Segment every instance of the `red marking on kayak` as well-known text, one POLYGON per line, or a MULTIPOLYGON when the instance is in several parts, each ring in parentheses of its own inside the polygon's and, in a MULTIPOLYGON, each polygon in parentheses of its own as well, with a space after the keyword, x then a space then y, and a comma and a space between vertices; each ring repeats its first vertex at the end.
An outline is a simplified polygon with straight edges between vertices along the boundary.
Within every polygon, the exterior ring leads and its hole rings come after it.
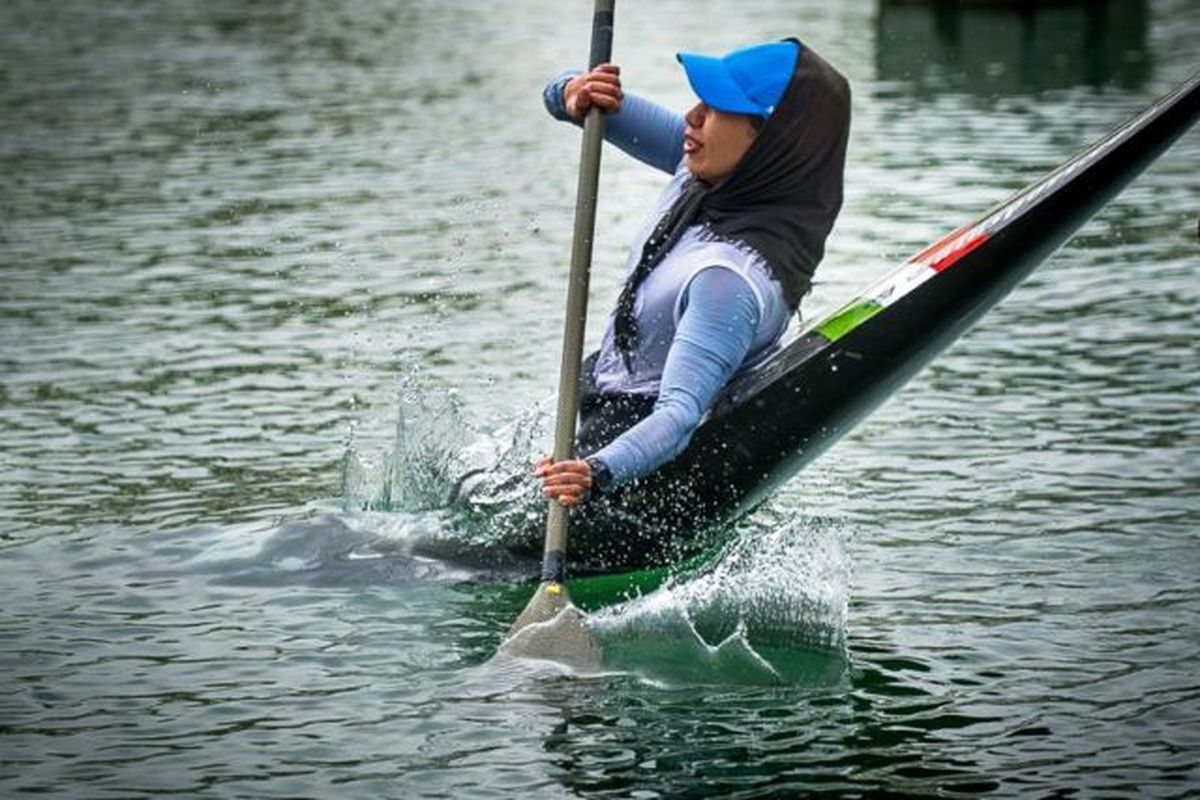
POLYGON ((911 259, 911 263, 920 263, 929 267, 938 272, 943 271, 989 238, 989 233, 975 228, 957 230, 927 248, 911 259))

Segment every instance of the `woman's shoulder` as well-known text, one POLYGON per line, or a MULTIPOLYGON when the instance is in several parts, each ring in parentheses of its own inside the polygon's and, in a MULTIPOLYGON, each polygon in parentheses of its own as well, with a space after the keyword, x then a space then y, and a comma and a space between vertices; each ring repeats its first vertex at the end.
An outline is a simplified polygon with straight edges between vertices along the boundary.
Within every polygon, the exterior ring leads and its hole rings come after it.
POLYGON ((692 266, 690 278, 694 278, 700 271, 713 267, 723 267, 737 274, 748 284, 759 306, 762 317, 769 327, 783 329, 791 315, 782 285, 776 278, 767 260, 758 252, 740 240, 730 240, 719 237, 703 226, 697 225, 689 229, 680 242, 688 260, 692 266))
POLYGON ((703 224, 691 226, 679 243, 686 248, 692 258, 711 266, 723 266, 730 267, 757 286, 772 283, 778 287, 769 264, 761 254, 741 240, 734 240, 721 237, 703 224))

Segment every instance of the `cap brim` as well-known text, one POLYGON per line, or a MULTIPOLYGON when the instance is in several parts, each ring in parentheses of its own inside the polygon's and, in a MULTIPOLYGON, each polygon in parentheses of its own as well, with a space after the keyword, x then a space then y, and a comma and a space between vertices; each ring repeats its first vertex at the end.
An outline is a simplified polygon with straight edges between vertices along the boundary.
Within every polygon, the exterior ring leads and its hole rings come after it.
POLYGON ((736 82, 722 59, 709 56, 678 52, 677 59, 683 66, 690 84, 695 93, 704 103, 713 108, 724 112, 748 114, 762 114, 764 110, 750 99, 736 82))

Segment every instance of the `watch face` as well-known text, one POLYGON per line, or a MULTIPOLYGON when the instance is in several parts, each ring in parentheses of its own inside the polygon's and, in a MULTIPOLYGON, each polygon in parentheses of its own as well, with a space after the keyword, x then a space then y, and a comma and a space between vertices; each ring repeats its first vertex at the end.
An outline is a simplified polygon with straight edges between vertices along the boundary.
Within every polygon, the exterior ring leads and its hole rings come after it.
POLYGON ((602 491, 607 485, 611 478, 611 474, 606 465, 601 461, 593 457, 590 457, 584 460, 590 465, 592 475, 593 487, 602 491))

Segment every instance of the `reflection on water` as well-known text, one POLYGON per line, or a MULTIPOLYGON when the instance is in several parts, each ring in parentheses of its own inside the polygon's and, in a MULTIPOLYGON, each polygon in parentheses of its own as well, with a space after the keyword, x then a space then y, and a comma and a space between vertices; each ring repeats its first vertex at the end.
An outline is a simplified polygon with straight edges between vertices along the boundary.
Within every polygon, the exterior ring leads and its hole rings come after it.
POLYGON ((1049 3, 1013 3, 907 2, 903 0, 880 0, 877 18, 876 70, 879 80, 904 82, 906 92, 932 93, 949 89, 988 97, 1084 86, 1135 89, 1143 86, 1152 73, 1153 61, 1148 40, 1149 10, 1145 0, 1078 0, 1049 3))

